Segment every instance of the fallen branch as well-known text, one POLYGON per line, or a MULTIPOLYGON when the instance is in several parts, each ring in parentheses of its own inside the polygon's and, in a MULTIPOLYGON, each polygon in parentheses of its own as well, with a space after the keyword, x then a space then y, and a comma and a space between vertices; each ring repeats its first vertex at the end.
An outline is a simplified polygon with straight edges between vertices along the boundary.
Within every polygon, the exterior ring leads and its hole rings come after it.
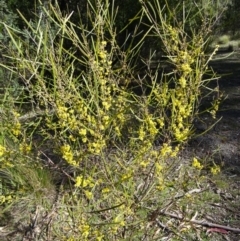
POLYGON ((206 227, 215 228, 223 229, 229 231, 236 233, 240 233, 240 229, 218 224, 205 221, 206 220, 196 220, 195 218, 191 219, 184 219, 182 215, 177 215, 169 212, 163 211, 158 212, 159 215, 169 216, 170 217, 188 222, 199 225, 206 227))
POLYGON ((41 116, 51 115, 57 112, 54 109, 49 111, 48 112, 44 110, 40 110, 34 111, 29 112, 19 117, 18 120, 21 122, 23 122, 29 119, 35 118, 41 116))
MULTIPOLYGON (((56 113, 56 110, 54 109, 50 110, 37 110, 31 111, 23 115, 18 117, 17 119, 19 122, 23 122, 28 120, 29 119, 35 118, 41 116, 52 115, 56 113)), ((1 115, 5 115, 4 109, 0 108, 0 113, 1 115)))

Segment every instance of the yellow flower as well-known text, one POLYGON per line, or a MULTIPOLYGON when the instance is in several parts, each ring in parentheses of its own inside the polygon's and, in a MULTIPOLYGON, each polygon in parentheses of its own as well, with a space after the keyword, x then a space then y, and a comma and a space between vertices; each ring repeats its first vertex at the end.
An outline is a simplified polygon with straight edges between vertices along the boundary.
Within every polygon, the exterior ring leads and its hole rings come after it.
POLYGON ((22 123, 18 122, 16 124, 15 122, 13 129, 12 127, 12 131, 13 135, 18 136, 20 135, 21 131, 21 124, 22 123))
POLYGON ((163 166, 158 163, 155 163, 156 171, 158 173, 162 171, 163 170, 163 166))
POLYGON ((194 157, 193 159, 192 166, 196 168, 201 170, 203 168, 203 164, 202 166, 201 163, 197 160, 198 159, 194 157))
POLYGON ((96 238, 97 241, 102 241, 104 237, 104 235, 102 235, 97 237, 96 238))
POLYGON ((13 112, 14 117, 18 118, 20 115, 18 112, 14 111, 13 112))
POLYGON ((84 192, 86 196, 89 200, 93 198, 93 193, 91 191, 85 190, 84 191, 84 192))
POLYGON ((6 148, 4 146, 0 145, 0 157, 2 157, 6 152, 6 148))
POLYGON ((111 104, 106 101, 103 101, 102 103, 103 107, 107 110, 109 110, 109 109, 111 106, 111 104))
POLYGON ((4 195, 0 195, 0 203, 1 205, 5 203, 6 199, 4 195))
POLYGON ((105 59, 107 56, 106 52, 105 51, 101 51, 100 53, 99 51, 99 56, 101 59, 105 59))
POLYGON ((65 241, 75 241, 75 238, 74 237, 70 237, 65 241))
POLYGON ((160 127, 160 128, 164 127, 164 118, 159 118, 157 121, 160 127))
POLYGON ((171 153, 172 151, 172 147, 166 143, 164 143, 161 150, 161 156, 164 157, 171 153))
POLYGON ((74 156, 72 151, 70 145, 65 145, 61 147, 62 157, 71 165, 76 166, 77 164, 75 160, 74 161, 74 156))
POLYGON ((85 137, 83 138, 82 139, 83 143, 86 143, 88 139, 85 137))
POLYGON ((211 110, 210 113, 211 114, 213 119, 216 119, 216 110, 211 110))
POLYGON ((0 195, 0 204, 7 203, 8 203, 12 202, 12 198, 13 199, 11 195, 3 196, 5 195, 0 195))
POLYGON ((80 187, 80 186, 84 188, 86 187, 90 187, 90 188, 94 186, 94 184, 92 178, 88 177, 90 178, 83 177, 82 175, 78 176, 77 176, 75 180, 75 187, 80 187))
POLYGON ((115 131, 117 136, 120 137, 121 136, 121 132, 120 131, 119 126, 115 126, 115 131))
POLYGON ((82 225, 81 229, 83 237, 87 238, 89 235, 90 230, 90 226, 88 225, 82 225))
POLYGON ((192 195, 190 193, 186 193, 186 195, 185 195, 188 199, 192 199, 192 195))
POLYGON ((177 141, 182 142, 186 140, 189 134, 189 129, 186 127, 185 129, 181 129, 180 131, 179 127, 175 129, 174 132, 175 137, 177 141))
POLYGON ((63 120, 67 120, 68 119, 70 115, 69 115, 67 107, 62 106, 58 106, 58 110, 57 110, 59 118, 60 119, 63 121, 63 120))
POLYGON ((104 48, 107 44, 107 42, 106 41, 102 41, 101 43, 104 48))
POLYGON ((191 72, 192 70, 189 64, 185 63, 181 65, 181 68, 185 75, 186 74, 187 74, 191 72))
POLYGON ((114 218, 113 222, 120 225, 121 226, 125 226, 124 216, 121 214, 118 215, 114 218))
MULTIPOLYGON (((102 150, 103 150, 106 145, 105 140, 97 139, 99 140, 97 140, 94 142, 89 143, 88 146, 88 150, 92 153, 96 154, 100 154, 102 150)), ((93 134, 94 136, 94 133, 93 134)))
POLYGON ((144 128, 142 125, 139 130, 139 134, 138 132, 139 136, 139 140, 143 141, 145 136, 145 133, 144 128))
POLYGON ((164 190, 165 186, 165 185, 163 177, 158 177, 158 185, 157 183, 156 188, 160 191, 164 190))
POLYGON ((105 124, 108 124, 110 118, 108 117, 110 116, 105 116, 107 115, 103 116, 103 120, 105 124))
POLYGON ((70 140, 74 142, 76 141, 76 138, 71 134, 69 137, 70 140))
POLYGON ((31 150, 31 145, 29 145, 26 143, 21 143, 19 147, 20 152, 24 154, 28 154, 31 150))
POLYGON ((172 152, 170 156, 172 157, 176 157, 179 152, 179 146, 176 146, 174 150, 172 152))
POLYGON ((219 166, 217 165, 213 167, 211 167, 211 172, 214 176, 215 175, 217 174, 221 171, 219 166))
POLYGON ((186 86, 186 79, 183 77, 182 76, 179 80, 179 82, 182 88, 185 88, 186 86))
POLYGON ((140 164, 141 167, 145 168, 149 165, 149 161, 147 160, 143 160, 145 161, 141 161, 140 164))
POLYGON ((78 123, 76 118, 73 114, 68 120, 68 125, 70 129, 74 130, 78 127, 77 126, 78 123))
POLYGON ((103 188, 102 191, 103 194, 111 192, 110 191, 110 189, 108 188, 103 188))
POLYGON ((88 131, 84 128, 82 128, 79 130, 79 134, 82 136, 86 136, 87 132, 88 131))
POLYGON ((122 175, 121 180, 122 181, 124 181, 131 178, 133 175, 133 174, 132 170, 129 170, 128 172, 122 175))
POLYGON ((77 176, 75 182, 75 187, 81 187, 79 186, 86 187, 87 185, 86 179, 85 181, 82 176, 77 176))
POLYGON ((158 128, 157 130, 156 125, 153 120, 149 117, 148 119, 147 117, 147 122, 149 127, 149 131, 151 135, 152 136, 156 135, 158 132, 158 128))
POLYGON ((102 241, 104 237, 104 236, 99 230, 95 230, 94 232, 93 230, 93 234, 95 235, 96 238, 96 241, 102 241))

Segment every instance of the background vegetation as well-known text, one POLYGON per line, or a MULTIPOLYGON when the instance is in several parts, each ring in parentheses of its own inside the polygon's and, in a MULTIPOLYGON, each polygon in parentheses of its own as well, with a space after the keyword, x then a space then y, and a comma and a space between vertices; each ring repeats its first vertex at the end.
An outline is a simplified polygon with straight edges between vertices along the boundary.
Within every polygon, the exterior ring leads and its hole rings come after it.
MULTIPOLYGON (((232 21, 230 25, 235 26, 237 17, 230 20, 226 17, 231 6, 238 6, 237 2, 219 1, 215 3, 202 1, 200 5, 187 0, 180 4, 175 1, 123 1, 76 1, 55 3, 22 1, 1 1, 1 65, 0 74, 1 78, 0 177, 1 226, 5 226, 2 237, 6 239, 11 236, 15 240, 74 240, 160 240, 168 237, 173 240, 184 238, 192 241, 197 237, 208 238, 205 232, 194 232, 191 225, 197 216, 196 209, 209 199, 218 198, 208 192, 197 201, 193 197, 205 191, 209 176, 216 175, 220 172, 220 166, 213 162, 208 162, 193 155, 187 161, 180 158, 185 145, 195 134, 194 121, 201 117, 202 112, 209 112, 215 121, 217 111, 222 96, 217 85, 213 89, 208 85, 219 78, 208 68, 208 63, 217 50, 217 46, 210 54, 206 55, 211 31, 221 32, 232 21), (180 216, 169 224, 167 218, 159 222, 158 215, 172 216, 174 212, 167 213, 171 210, 178 210, 180 216), (211 103, 203 110, 199 107, 204 99, 211 95, 211 103), (220 9, 227 7, 225 13, 220 9), (156 61, 158 57, 162 62, 156 61)), ((236 32, 236 26, 228 31, 236 32)))

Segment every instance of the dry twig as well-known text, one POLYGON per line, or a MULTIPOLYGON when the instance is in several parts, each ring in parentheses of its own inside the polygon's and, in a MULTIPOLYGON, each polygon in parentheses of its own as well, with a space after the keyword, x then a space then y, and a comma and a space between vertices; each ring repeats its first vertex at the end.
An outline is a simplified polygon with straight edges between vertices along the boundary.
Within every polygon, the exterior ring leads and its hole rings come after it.
POLYGON ((240 229, 227 226, 223 225, 221 225, 214 223, 208 222, 205 220, 196 220, 195 218, 189 219, 185 219, 182 215, 178 215, 168 212, 164 211, 160 211, 158 214, 160 215, 169 216, 169 217, 181 220, 185 220, 184 221, 199 225, 206 227, 215 228, 223 229, 229 231, 236 233, 240 233, 240 229))

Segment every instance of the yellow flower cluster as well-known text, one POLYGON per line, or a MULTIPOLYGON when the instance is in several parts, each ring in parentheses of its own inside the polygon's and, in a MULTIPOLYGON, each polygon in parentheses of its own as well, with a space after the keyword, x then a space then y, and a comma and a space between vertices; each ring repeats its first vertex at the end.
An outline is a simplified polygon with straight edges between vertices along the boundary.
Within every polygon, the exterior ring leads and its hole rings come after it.
POLYGON ((142 169, 144 169, 156 160, 157 161, 159 156, 159 152, 156 150, 150 149, 151 145, 149 145, 148 151, 144 152, 141 152, 139 157, 138 155, 138 159, 139 167, 142 169))
POLYGON ((101 241, 104 239, 104 235, 98 229, 94 229, 93 226, 88 223, 85 217, 81 217, 81 220, 78 226, 77 227, 78 229, 76 233, 76 238, 72 237, 68 238, 67 241, 77 241, 81 240, 82 241, 92 240, 101 241))
POLYGON ((169 94, 170 91, 169 90, 168 84, 169 83, 166 82, 162 83, 162 85, 157 86, 153 89, 153 93, 154 97, 159 105, 164 108, 169 104, 170 95, 169 94))
POLYGON ((107 188, 103 188, 101 192, 103 193, 101 194, 106 194, 110 192, 111 190, 110 189, 106 187, 107 188))
POLYGON ((187 83, 186 77, 182 76, 181 76, 179 80, 179 85, 180 83, 181 88, 185 88, 186 87, 186 83, 187 83))
POLYGON ((121 128, 126 120, 124 112, 126 111, 126 102, 125 95, 124 91, 120 91, 119 87, 117 85, 116 78, 113 74, 112 65, 111 67, 112 62, 109 58, 109 55, 106 49, 107 41, 98 41, 97 44, 97 52, 94 60, 92 64, 91 68, 95 70, 93 74, 93 79, 97 84, 98 88, 96 98, 96 116, 95 114, 96 123, 94 133, 94 143, 89 143, 88 145, 90 152, 98 154, 106 146, 107 138, 109 138, 108 133, 109 130, 113 130, 116 132, 114 134, 119 137, 121 136, 121 128))
POLYGON ((122 182, 127 180, 133 176, 133 170, 131 169, 127 170, 126 171, 122 176, 121 179, 122 182))
MULTIPOLYGON (((214 119, 216 118, 216 114, 219 108, 219 105, 221 101, 222 95, 220 95, 218 99, 217 97, 217 99, 213 101, 212 105, 212 109, 209 111, 210 113, 214 119)), ((217 90, 218 92, 218 89, 217 90)))
POLYGON ((6 152, 6 150, 5 146, 1 145, 0 146, 0 157, 4 156, 6 152))
POLYGON ((187 76, 192 70, 191 65, 194 61, 194 60, 190 54, 186 51, 181 51, 181 49, 178 53, 178 57, 176 63, 176 64, 180 66, 179 68, 182 72, 183 76, 182 76, 183 78, 187 76))
POLYGON ((165 186, 165 181, 163 175, 159 175, 157 178, 157 183, 156 181, 157 186, 156 184, 156 189, 160 191, 164 190, 165 186))
POLYGON ((138 132, 139 137, 138 135, 139 140, 143 141, 146 135, 145 129, 144 126, 145 125, 141 125, 138 132))
MULTIPOLYGON (((172 91, 172 100, 173 108, 175 111, 174 116, 171 118, 174 118, 173 122, 173 126, 174 134, 176 138, 176 140, 181 141, 182 141, 186 140, 190 132, 189 127, 188 119, 191 115, 193 110, 192 107, 192 103, 194 103, 195 99, 192 100, 192 93, 190 92, 188 87, 186 91, 187 83, 187 77, 191 70, 190 64, 191 64, 193 60, 191 58, 186 52, 181 52, 180 50, 179 57, 179 61, 181 66, 180 69, 181 73, 182 71, 182 75, 179 79, 179 83, 180 87, 176 87, 174 94, 172 91)), ((195 97, 195 93, 193 93, 194 98, 195 97)), ((189 86, 191 90, 191 88, 193 87, 189 86)))
POLYGON ((14 200, 13 199, 12 195, 8 195, 4 196, 5 195, 0 195, 0 205, 4 204, 5 203, 10 203, 14 200))
POLYGON ((78 127, 78 121, 76 117, 76 114, 74 113, 74 109, 65 107, 65 106, 59 104, 57 108, 57 113, 59 118, 60 126, 63 128, 70 128, 70 130, 76 130, 78 127))
POLYGON ((219 174, 221 170, 219 166, 218 165, 214 165, 216 166, 211 167, 211 173, 214 175, 218 174, 218 172, 219 174))
POLYGON ((80 175, 76 177, 75 182, 75 187, 81 187, 85 189, 83 190, 86 196, 89 200, 93 198, 92 187, 94 187, 94 185, 95 185, 92 177, 90 176, 86 177, 82 175, 80 175))
POLYGON ((96 138, 95 141, 91 142, 88 143, 88 151, 93 154, 100 154, 102 150, 106 145, 106 144, 105 140, 100 137, 98 138, 96 138))
POLYGON ((151 138, 154 138, 157 133, 158 133, 158 130, 156 126, 157 123, 154 121, 153 120, 152 116, 150 115, 148 115, 145 122, 147 125, 147 129, 149 132, 151 138))
POLYGON ((12 161, 12 159, 8 158, 7 158, 10 151, 3 145, 0 144, 0 166, 1 168, 8 167, 13 167, 15 162, 12 161))
POLYGON ((168 145, 170 144, 164 143, 161 149, 161 156, 164 157, 168 156, 172 151, 172 146, 168 145))
POLYGON ((81 187, 85 188, 86 187, 90 187, 90 188, 94 186, 94 182, 92 178, 93 177, 88 176, 90 177, 85 177, 82 175, 80 175, 76 177, 75 182, 75 187, 81 187))
MULTIPOLYGON (((87 152, 94 154, 99 154, 105 146, 105 140, 103 140, 103 136, 105 131, 109 123, 109 116, 105 114, 104 110, 98 110, 98 116, 93 111, 89 109, 87 103, 80 98, 72 103, 72 107, 68 108, 60 104, 58 106, 58 111, 59 125, 63 131, 67 130, 71 133, 69 136, 69 140, 75 142, 77 139, 87 144, 88 149, 87 152)), ((73 159, 73 150, 69 151, 70 145, 61 148, 61 151, 65 160, 69 163, 75 164, 76 163, 73 159)), ((78 151, 79 160, 81 159, 80 157, 87 151, 85 150, 81 151, 78 151)))
POLYGON ((18 136, 21 134, 21 123, 17 121, 18 122, 15 122, 11 128, 11 130, 13 134, 13 135, 18 136))
POLYGON ((25 141, 21 143, 20 143, 19 147, 19 151, 23 154, 29 154, 32 148, 32 147, 29 143, 28 145, 25 141))
POLYGON ((11 123, 11 126, 10 124, 9 128, 14 136, 18 137, 21 133, 21 126, 22 128, 20 121, 19 123, 19 119, 18 119, 20 115, 17 111, 13 110, 12 115, 13 113, 13 123, 11 123))
MULTIPOLYGON (((170 41, 172 46, 177 46, 178 42, 179 36, 178 30, 170 25, 166 25, 166 30, 168 31, 169 41, 170 41)), ((166 44, 167 47, 169 44, 166 44)))
POLYGON ((185 96, 183 90, 179 89, 175 89, 177 90, 171 92, 172 104, 172 127, 173 133, 177 141, 181 142, 185 141, 188 137, 190 133, 190 129, 189 128, 190 126, 188 122, 188 119, 191 115, 192 111, 192 107, 191 103, 188 103, 188 96, 185 96))
POLYGON ((175 145, 177 146, 173 147, 169 144, 167 143, 163 143, 160 153, 161 155, 161 157, 176 157, 179 152, 179 148, 180 150, 179 146, 181 145, 175 145))
MULTIPOLYGON (((142 141, 141 142, 141 146, 143 146, 140 148, 138 148, 142 150, 140 151, 142 154, 146 154, 145 153, 152 145, 156 135, 159 133, 159 129, 157 126, 158 120, 153 117, 152 115, 147 113, 145 118, 142 121, 139 127, 138 132, 138 140, 142 141)), ((134 146, 135 144, 133 143, 132 145, 134 146)), ((161 120, 160 121, 161 123, 161 120)))
POLYGON ((188 63, 184 63, 182 64, 181 65, 181 69, 184 74, 185 75, 189 74, 192 70, 189 64, 188 63))
POLYGON ((82 224, 84 225, 79 226, 79 231, 80 229, 83 238, 87 240, 88 237, 90 233, 91 227, 91 226, 87 224, 82 224))
POLYGON ((77 166, 77 162, 74 159, 73 151, 72 150, 70 145, 63 145, 61 148, 61 152, 63 157, 67 162, 69 164, 75 166, 77 166))
POLYGON ((73 162, 71 153, 75 153, 75 158, 78 162, 87 154, 99 155, 106 146, 109 138, 114 134, 111 133, 115 131, 114 135, 120 137, 121 135, 121 128, 125 121, 125 111, 126 109, 125 92, 121 91, 117 88, 111 65, 112 64, 106 49, 107 42, 98 40, 96 43, 94 54, 90 57, 92 61, 89 62, 91 71, 90 75, 84 77, 84 91, 76 94, 70 88, 67 95, 72 95, 67 97, 68 101, 60 97, 57 106, 58 123, 55 128, 55 129, 60 127, 62 136, 66 142, 66 135, 70 146, 73 141, 77 147, 78 140, 86 145, 79 151, 79 147, 77 151, 72 150, 70 151, 62 149, 62 153, 65 153, 63 158, 69 162, 73 162))
POLYGON ((199 162, 197 158, 194 157, 193 159, 192 166, 196 168, 196 169, 200 169, 200 171, 203 167, 203 165, 199 162))
POLYGON ((125 226, 125 224, 124 215, 121 213, 117 215, 113 220, 114 225, 112 227, 112 229, 111 227, 113 233, 117 233, 118 229, 120 229, 120 228, 125 226))
POLYGON ((161 171, 163 170, 163 166, 159 163, 157 162, 155 163, 156 173, 162 172, 161 171))
POLYGON ((176 68, 176 73, 177 73, 173 79, 175 83, 175 87, 169 91, 167 87, 168 83, 163 83, 162 87, 162 92, 157 91, 160 95, 155 94, 158 102, 162 107, 166 107, 170 108, 171 112, 171 124, 168 128, 172 131, 177 141, 182 142, 186 140, 190 134, 191 124, 191 117, 194 111, 193 107, 198 95, 198 91, 201 79, 202 78, 194 78, 195 73, 193 67, 193 63, 195 63, 197 58, 199 58, 202 45, 202 43, 195 42, 195 38, 193 36, 193 42, 194 48, 186 42, 185 38, 179 30, 169 25, 164 26, 165 35, 169 37, 164 38, 168 54, 170 59, 176 68))
POLYGON ((127 116, 125 113, 128 108, 129 103, 126 101, 127 97, 127 93, 123 91, 124 92, 122 92, 118 90, 117 99, 115 100, 113 100, 113 108, 115 113, 117 113, 113 116, 116 117, 112 119, 112 128, 114 128, 115 134, 117 137, 121 137, 122 133, 121 134, 121 129, 127 121, 128 121, 127 116))

